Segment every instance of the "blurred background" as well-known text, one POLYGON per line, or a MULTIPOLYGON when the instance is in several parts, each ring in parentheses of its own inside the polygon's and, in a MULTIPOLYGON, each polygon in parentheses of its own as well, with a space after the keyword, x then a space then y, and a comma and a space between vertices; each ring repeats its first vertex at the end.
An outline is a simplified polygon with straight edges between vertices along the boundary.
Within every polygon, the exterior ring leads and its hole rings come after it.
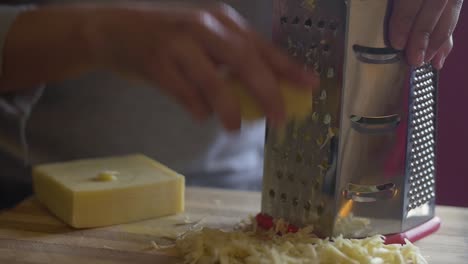
POLYGON ((468 69, 466 63, 468 60, 468 7, 464 3, 458 25, 455 31, 454 38, 455 43, 453 51, 447 60, 445 66, 440 75, 439 106, 438 164, 437 187, 437 201, 439 204, 468 207, 468 190, 464 188, 468 187, 468 117, 468 80, 464 78, 468 75, 468 69))

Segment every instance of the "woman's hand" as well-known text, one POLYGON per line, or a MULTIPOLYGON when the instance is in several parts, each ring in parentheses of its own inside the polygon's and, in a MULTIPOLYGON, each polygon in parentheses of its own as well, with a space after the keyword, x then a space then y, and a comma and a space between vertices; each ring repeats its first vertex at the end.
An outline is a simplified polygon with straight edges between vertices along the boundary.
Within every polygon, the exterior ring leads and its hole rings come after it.
POLYGON ((445 60, 451 51, 453 46, 452 34, 457 24, 463 1, 464 0, 395 0, 393 4, 393 10, 390 22, 390 41, 393 47, 397 49, 406 51, 408 63, 414 66, 419 66, 426 62, 431 62, 434 67, 438 69, 442 69, 445 60))
POLYGON ((241 120, 239 105, 220 73, 220 68, 228 68, 229 72, 245 84, 250 94, 254 97, 269 119, 275 122, 281 122, 285 116, 284 105, 280 95, 279 79, 290 81, 306 89, 317 87, 318 79, 314 74, 306 73, 300 65, 294 63, 271 44, 263 39, 253 31, 242 17, 233 9, 225 5, 220 5, 210 9, 163 7, 150 5, 131 7, 120 7, 98 10, 95 17, 96 25, 95 31, 96 55, 104 66, 113 68, 117 71, 128 73, 158 85, 198 119, 202 120, 213 112, 218 115, 227 129, 234 130, 240 127, 241 120))

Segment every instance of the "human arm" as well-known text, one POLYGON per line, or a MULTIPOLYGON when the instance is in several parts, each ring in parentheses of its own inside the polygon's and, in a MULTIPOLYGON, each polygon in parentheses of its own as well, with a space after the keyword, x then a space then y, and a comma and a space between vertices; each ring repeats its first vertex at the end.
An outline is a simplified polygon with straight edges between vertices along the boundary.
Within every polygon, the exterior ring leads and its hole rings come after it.
POLYGON ((85 31, 87 27, 85 13, 69 7, 58 7, 56 8, 32 8, 19 13, 10 27, 4 41, 3 51, 2 70, 0 78, 0 92, 18 92, 42 84, 61 80, 78 75, 93 68, 92 56, 90 54, 89 40, 85 31))
POLYGON ((43 82, 53 82, 77 76, 87 71, 104 68, 157 85, 199 119, 204 119, 213 112, 219 115, 225 127, 229 129, 236 129, 240 127, 239 105, 233 98, 218 70, 222 66, 227 66, 232 74, 243 82, 270 119, 279 121, 284 115, 284 109, 278 86, 278 79, 285 79, 308 89, 316 87, 318 80, 314 75, 305 73, 300 66, 294 63, 265 40, 261 39, 234 10, 224 5, 206 9, 178 7, 167 7, 142 3, 144 4, 94 5, 64 5, 39 8, 20 14, 10 30, 4 48, 3 74, 0 80, 0 91, 15 91, 43 82))

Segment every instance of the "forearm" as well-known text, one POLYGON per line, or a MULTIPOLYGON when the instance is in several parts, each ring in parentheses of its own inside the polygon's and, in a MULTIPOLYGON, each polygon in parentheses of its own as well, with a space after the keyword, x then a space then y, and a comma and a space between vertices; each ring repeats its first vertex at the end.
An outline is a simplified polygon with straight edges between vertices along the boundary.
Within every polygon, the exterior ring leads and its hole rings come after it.
POLYGON ((92 7, 62 6, 56 6, 30 10, 19 14, 9 30, 3 50, 3 70, 0 79, 0 92, 15 91, 35 86, 42 83, 58 81, 73 77, 92 69, 96 66, 92 52, 90 19, 93 11, 92 7))

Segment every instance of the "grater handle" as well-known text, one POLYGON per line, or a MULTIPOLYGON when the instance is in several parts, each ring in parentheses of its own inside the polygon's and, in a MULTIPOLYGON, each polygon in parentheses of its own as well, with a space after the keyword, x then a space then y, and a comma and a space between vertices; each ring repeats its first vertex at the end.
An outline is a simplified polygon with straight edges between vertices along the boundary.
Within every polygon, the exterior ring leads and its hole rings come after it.
POLYGON ((383 48, 368 47, 360 45, 353 45, 353 50, 356 55, 358 60, 365 63, 376 64, 389 64, 394 63, 400 61, 401 57, 401 52, 392 48, 387 47, 383 48))
POLYGON ((352 128, 361 133, 371 134, 378 133, 390 132, 395 130, 400 123, 401 120, 400 115, 396 114, 392 115, 380 117, 363 117, 355 115, 351 115, 351 124, 352 128))
POLYGON ((377 201, 390 199, 394 197, 396 193, 396 188, 395 184, 391 183, 381 185, 373 186, 368 186, 352 184, 348 184, 348 186, 343 193, 346 199, 355 201, 356 202, 373 202, 377 201))

